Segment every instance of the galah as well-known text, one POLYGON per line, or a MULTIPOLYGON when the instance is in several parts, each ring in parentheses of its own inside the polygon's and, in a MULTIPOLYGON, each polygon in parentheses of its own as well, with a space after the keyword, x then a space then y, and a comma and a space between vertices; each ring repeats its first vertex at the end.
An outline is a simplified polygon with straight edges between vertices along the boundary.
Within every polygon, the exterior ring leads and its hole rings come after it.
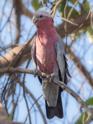
MULTIPOLYGON (((37 12, 33 18, 33 22, 36 24, 37 30, 36 37, 35 35, 34 41, 32 47, 32 58, 33 58, 36 65, 36 69, 40 71, 50 75, 53 74, 56 79, 61 81, 67 84, 67 78, 69 74, 67 64, 65 55, 64 44, 61 38, 57 32, 55 26, 54 28, 53 19, 47 12, 37 12)), ((46 108, 46 112, 47 116, 49 119, 54 117, 55 116, 62 118, 63 116, 63 110, 61 98, 61 92, 64 90, 58 86, 53 82, 49 82, 45 80, 48 80, 41 77, 38 77, 42 85, 43 95, 45 99, 46 108)))

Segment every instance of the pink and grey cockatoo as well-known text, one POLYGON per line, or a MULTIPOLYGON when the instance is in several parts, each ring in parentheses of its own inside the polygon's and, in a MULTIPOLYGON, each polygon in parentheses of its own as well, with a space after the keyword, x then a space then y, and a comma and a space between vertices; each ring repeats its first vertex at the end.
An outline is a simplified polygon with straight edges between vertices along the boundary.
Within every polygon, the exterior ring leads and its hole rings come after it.
MULTIPOLYGON (((67 66, 66 58, 65 57, 64 44, 61 38, 58 34, 55 27, 54 28, 53 22, 53 18, 46 12, 37 12, 34 17, 33 20, 37 27, 37 33, 34 40, 32 47, 32 57, 34 60, 36 64, 36 68, 43 72, 47 74, 54 74, 55 78, 58 80, 63 81, 66 85, 67 83, 67 77, 69 74, 67 66)), ((42 85, 43 93, 45 100, 46 108, 46 112, 47 116, 49 119, 54 117, 55 116, 62 118, 63 116, 63 111, 61 97, 61 92, 64 90, 62 89, 54 83, 47 82, 46 79, 41 78, 43 77, 38 77, 42 85)))

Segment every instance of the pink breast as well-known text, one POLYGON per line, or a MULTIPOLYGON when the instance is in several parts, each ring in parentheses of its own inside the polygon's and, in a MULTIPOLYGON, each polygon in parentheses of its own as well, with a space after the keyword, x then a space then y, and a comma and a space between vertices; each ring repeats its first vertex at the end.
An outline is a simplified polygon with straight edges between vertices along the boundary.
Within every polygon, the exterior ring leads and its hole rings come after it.
POLYGON ((44 72, 49 74, 52 73, 57 63, 56 61, 56 57, 55 46, 56 40, 55 42, 53 41, 54 42, 49 42, 48 40, 48 42, 44 39, 42 38, 41 40, 37 38, 36 39, 36 57, 37 63, 40 69, 40 71, 44 72))

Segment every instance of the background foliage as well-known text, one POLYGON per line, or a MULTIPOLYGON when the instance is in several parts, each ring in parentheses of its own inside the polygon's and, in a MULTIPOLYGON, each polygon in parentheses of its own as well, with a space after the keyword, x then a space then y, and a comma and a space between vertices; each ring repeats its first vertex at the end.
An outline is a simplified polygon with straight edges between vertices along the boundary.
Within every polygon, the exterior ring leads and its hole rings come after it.
MULTIPOLYGON (((30 55, 25 57, 25 61, 21 62, 22 56, 24 59, 24 54, 20 55, 16 62, 17 50, 15 49, 21 47, 30 40, 37 28, 33 25, 32 19, 33 13, 41 8, 47 11, 55 14, 54 19, 54 23, 60 35, 64 41, 66 50, 66 55, 68 59, 69 70, 72 77, 69 81, 68 86, 76 92, 85 102, 89 106, 93 106, 93 93, 92 89, 93 85, 93 15, 92 10, 93 0, 4 0, 0 2, 0 68, 3 70, 4 67, 19 67, 27 69, 27 68, 32 69, 34 68, 34 64, 31 60, 30 55), (60 3, 57 5, 58 1, 60 3), (12 59, 10 61, 10 58, 14 58, 12 59), (15 60, 14 57, 15 55, 15 60)), ((91 117, 89 112, 81 110, 81 105, 70 95, 64 91, 62 94, 62 97, 64 109, 64 119, 53 118, 52 120, 47 120, 45 113, 45 106, 44 100, 42 96, 42 89, 37 78, 30 74, 9 73, 7 74, 3 73, 0 77, 0 86, 1 90, 0 91, 1 101, 8 114, 10 119, 23 122, 27 124, 37 124, 35 123, 42 124, 46 123, 53 124, 87 124, 92 123, 93 117, 91 117)), ((26 52, 29 51, 27 48, 26 52)))

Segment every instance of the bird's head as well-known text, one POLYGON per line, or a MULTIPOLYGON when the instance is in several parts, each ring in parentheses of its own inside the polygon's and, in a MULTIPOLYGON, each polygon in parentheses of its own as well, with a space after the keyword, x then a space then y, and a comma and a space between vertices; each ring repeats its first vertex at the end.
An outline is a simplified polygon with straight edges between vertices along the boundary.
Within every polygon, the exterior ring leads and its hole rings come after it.
POLYGON ((33 21, 36 26, 40 26, 38 25, 42 26, 40 25, 48 26, 43 24, 53 24, 53 19, 51 15, 49 13, 40 11, 36 13, 35 14, 33 18, 33 21))

